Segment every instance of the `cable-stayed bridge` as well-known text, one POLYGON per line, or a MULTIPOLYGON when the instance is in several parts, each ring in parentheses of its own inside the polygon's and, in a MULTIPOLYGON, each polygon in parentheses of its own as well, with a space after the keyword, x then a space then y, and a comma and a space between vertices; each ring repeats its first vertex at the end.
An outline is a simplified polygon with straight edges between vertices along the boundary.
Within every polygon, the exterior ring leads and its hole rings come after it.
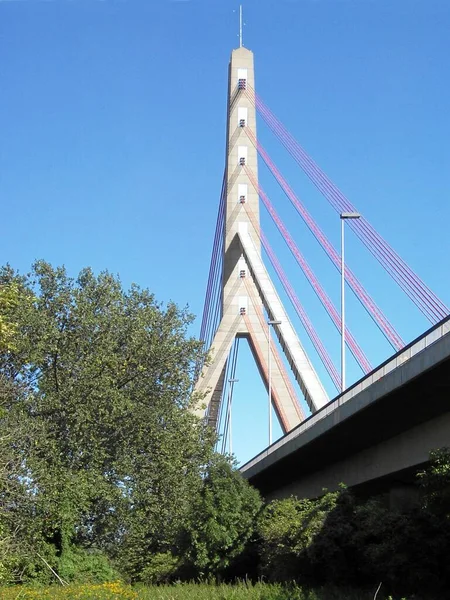
MULTIPOLYGON (((352 477, 351 457, 418 427, 409 442, 419 449, 412 461, 391 461, 398 474, 424 462, 424 453, 450 439, 450 422, 445 421, 447 403, 441 399, 449 392, 448 362, 450 354, 449 309, 381 236, 312 159, 256 92, 253 53, 242 46, 232 52, 229 75, 226 159, 200 335, 210 353, 208 364, 198 366, 196 390, 201 396, 197 410, 221 435, 222 451, 231 447, 231 406, 241 338, 247 340, 284 434, 283 438, 242 467, 242 471, 269 495, 297 492, 307 495, 318 494, 323 487, 335 487, 341 474, 351 486, 364 484, 372 478, 378 480, 390 475, 389 457, 380 452, 373 456, 366 453, 367 473, 352 477), (430 323, 431 330, 408 347, 389 320, 344 260, 344 224, 349 227, 378 263, 430 323), (336 249, 313 218, 257 137, 257 114, 262 119, 301 169, 342 219, 342 248, 336 249), (265 164, 286 197, 331 262, 342 275, 341 307, 335 305, 297 245, 293 236, 277 212, 258 178, 258 160, 265 164), (331 357, 325 341, 320 338, 260 224, 260 206, 266 210, 342 339, 340 370, 331 357), (359 340, 344 323, 344 281, 392 347, 393 358, 375 369, 363 349, 365 340, 359 340), (263 259, 262 250, 318 355, 336 388, 337 399, 330 398, 294 327, 263 259), (345 361, 347 347, 362 371, 362 380, 349 389, 345 390, 345 361), (426 395, 423 386, 429 380, 439 382, 438 391, 426 395), (412 399, 409 411, 405 403, 406 388, 412 399), (293 482, 303 478, 311 483, 295 486, 293 482), (333 464, 335 477, 323 474, 333 464), (345 440, 360 438, 360 443, 348 444, 345 440), (439 419, 439 426, 428 426, 433 419, 439 419), (426 435, 420 431, 420 425, 428 427, 426 435), (338 461, 347 461, 346 466, 339 469, 338 461), (385 467, 372 468, 377 460, 385 467), (380 419, 389 419, 386 427, 380 419), (279 343, 271 342, 272 334, 279 343)), ((388 452, 396 452, 393 441, 388 452)))

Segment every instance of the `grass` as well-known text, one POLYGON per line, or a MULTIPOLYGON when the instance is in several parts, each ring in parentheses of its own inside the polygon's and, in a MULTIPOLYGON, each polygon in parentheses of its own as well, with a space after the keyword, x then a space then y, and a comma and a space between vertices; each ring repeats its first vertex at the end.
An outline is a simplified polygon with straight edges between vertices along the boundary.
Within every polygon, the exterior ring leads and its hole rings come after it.
MULTIPOLYGON (((278 585, 259 583, 253 584, 244 582, 234 585, 186 584, 133 588, 120 582, 97 585, 76 585, 64 587, 13 587, 0 589, 0 599, 5 600, 373 600, 374 592, 361 592, 339 589, 332 589, 306 590, 298 588, 288 588, 278 585)), ((382 600, 383 596, 379 595, 377 599, 382 600)))

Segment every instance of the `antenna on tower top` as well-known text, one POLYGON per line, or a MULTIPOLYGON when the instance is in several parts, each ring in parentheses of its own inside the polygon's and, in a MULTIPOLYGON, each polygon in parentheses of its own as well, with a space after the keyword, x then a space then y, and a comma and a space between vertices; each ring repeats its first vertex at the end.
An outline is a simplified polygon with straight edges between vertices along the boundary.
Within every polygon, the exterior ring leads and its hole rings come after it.
POLYGON ((241 4, 240 6, 240 29, 239 33, 240 45, 241 49, 243 46, 243 8, 241 4))

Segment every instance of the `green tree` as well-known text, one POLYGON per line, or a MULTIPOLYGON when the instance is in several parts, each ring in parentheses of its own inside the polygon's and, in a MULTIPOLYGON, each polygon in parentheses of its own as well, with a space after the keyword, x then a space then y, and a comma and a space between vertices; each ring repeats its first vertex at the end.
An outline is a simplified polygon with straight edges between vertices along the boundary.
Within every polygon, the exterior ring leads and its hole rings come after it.
POLYGON ((212 450, 212 434, 190 412, 193 371, 202 352, 201 343, 186 335, 192 316, 172 303, 164 307, 147 291, 134 286, 126 292, 117 278, 108 273, 95 276, 90 269, 84 269, 76 280, 69 277, 64 268, 54 268, 42 261, 35 264, 30 275, 21 278, 7 267, 0 274, 0 285, 22 287, 32 302, 16 311, 16 349, 2 363, 2 373, 10 384, 19 382, 26 387, 26 394, 13 393, 8 412, 16 405, 37 430, 31 444, 21 450, 26 460, 28 497, 33 504, 34 527, 42 533, 34 541, 36 551, 44 552, 49 562, 69 578, 73 576, 74 547, 84 549, 95 557, 100 550, 117 561, 131 577, 138 578, 150 554, 172 549, 190 511, 191 500, 202 486, 201 469, 209 460, 212 450))
POLYGON ((257 516, 261 510, 262 502, 259 494, 223 456, 215 455, 206 467, 202 488, 194 500, 190 519, 185 532, 184 549, 185 562, 191 567, 196 576, 220 576, 233 560, 240 556, 255 532, 257 516))
POLYGON ((33 294, 24 286, 22 278, 14 277, 12 270, 8 267, 2 270, 5 277, 0 278, 0 582, 7 582, 13 580, 18 569, 24 574, 27 570, 26 565, 29 560, 29 541, 32 529, 32 509, 33 503, 28 492, 26 483, 29 473, 26 462, 26 457, 35 440, 36 429, 35 424, 23 408, 23 402, 31 391, 28 374, 19 367, 23 362, 24 345, 21 316, 32 309, 33 294))
POLYGON ((275 500, 267 505, 261 515, 258 525, 258 532, 260 537, 261 567, 261 573, 270 580, 279 581, 297 579, 310 573, 311 569, 307 554, 317 536, 321 531, 325 521, 329 515, 335 508, 339 492, 326 494, 317 500, 301 499, 294 497, 281 500, 275 500))
POLYGON ((20 301, 20 289, 16 282, 0 285, 0 351, 3 352, 12 350, 14 346, 14 341, 17 325, 13 316, 20 301))
POLYGON ((404 511, 390 510, 384 497, 358 501, 345 489, 314 500, 301 500, 294 498, 272 502, 263 511, 259 521, 261 572, 265 577, 280 581, 295 579, 321 585, 326 583, 375 586, 383 580, 386 593, 398 594, 428 592, 439 598, 450 586, 448 559, 450 548, 450 467, 450 453, 446 448, 430 452, 430 463, 426 470, 419 474, 419 480, 423 493, 422 504, 404 511))
POLYGON ((424 507, 445 520, 450 520, 450 449, 445 447, 430 452, 430 463, 427 469, 418 474, 419 483, 423 491, 423 495, 424 507))

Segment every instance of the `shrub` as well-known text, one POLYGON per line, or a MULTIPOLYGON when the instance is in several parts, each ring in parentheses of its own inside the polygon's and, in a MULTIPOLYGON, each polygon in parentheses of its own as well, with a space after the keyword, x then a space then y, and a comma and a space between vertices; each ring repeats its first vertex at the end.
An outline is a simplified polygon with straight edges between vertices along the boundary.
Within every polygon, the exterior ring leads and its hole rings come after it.
POLYGON ((202 489, 198 497, 193 499, 191 517, 184 533, 184 541, 181 547, 185 560, 185 564, 192 569, 191 573, 198 577, 220 576, 233 560, 241 555, 255 531, 256 522, 262 503, 258 491, 251 487, 238 471, 234 470, 227 460, 217 455, 211 461, 207 468, 202 489))
POLYGON ((117 581, 120 577, 119 573, 105 555, 98 551, 92 551, 80 548, 74 546, 62 553, 61 557, 57 561, 57 569, 60 576, 65 580, 69 582, 92 583, 101 583, 117 581))
POLYGON ((276 500, 267 505, 259 519, 258 530, 261 540, 261 574, 272 581, 282 581, 297 580, 302 576, 310 574, 311 564, 308 558, 307 552, 316 536, 320 532, 327 517, 336 506, 338 493, 328 494, 317 500, 299 499, 293 497, 282 500, 276 500))
POLYGON ((175 578, 178 569, 180 565, 180 559, 169 552, 160 553, 150 556, 149 561, 142 571, 140 577, 140 581, 145 584, 160 584, 169 582, 175 578))

